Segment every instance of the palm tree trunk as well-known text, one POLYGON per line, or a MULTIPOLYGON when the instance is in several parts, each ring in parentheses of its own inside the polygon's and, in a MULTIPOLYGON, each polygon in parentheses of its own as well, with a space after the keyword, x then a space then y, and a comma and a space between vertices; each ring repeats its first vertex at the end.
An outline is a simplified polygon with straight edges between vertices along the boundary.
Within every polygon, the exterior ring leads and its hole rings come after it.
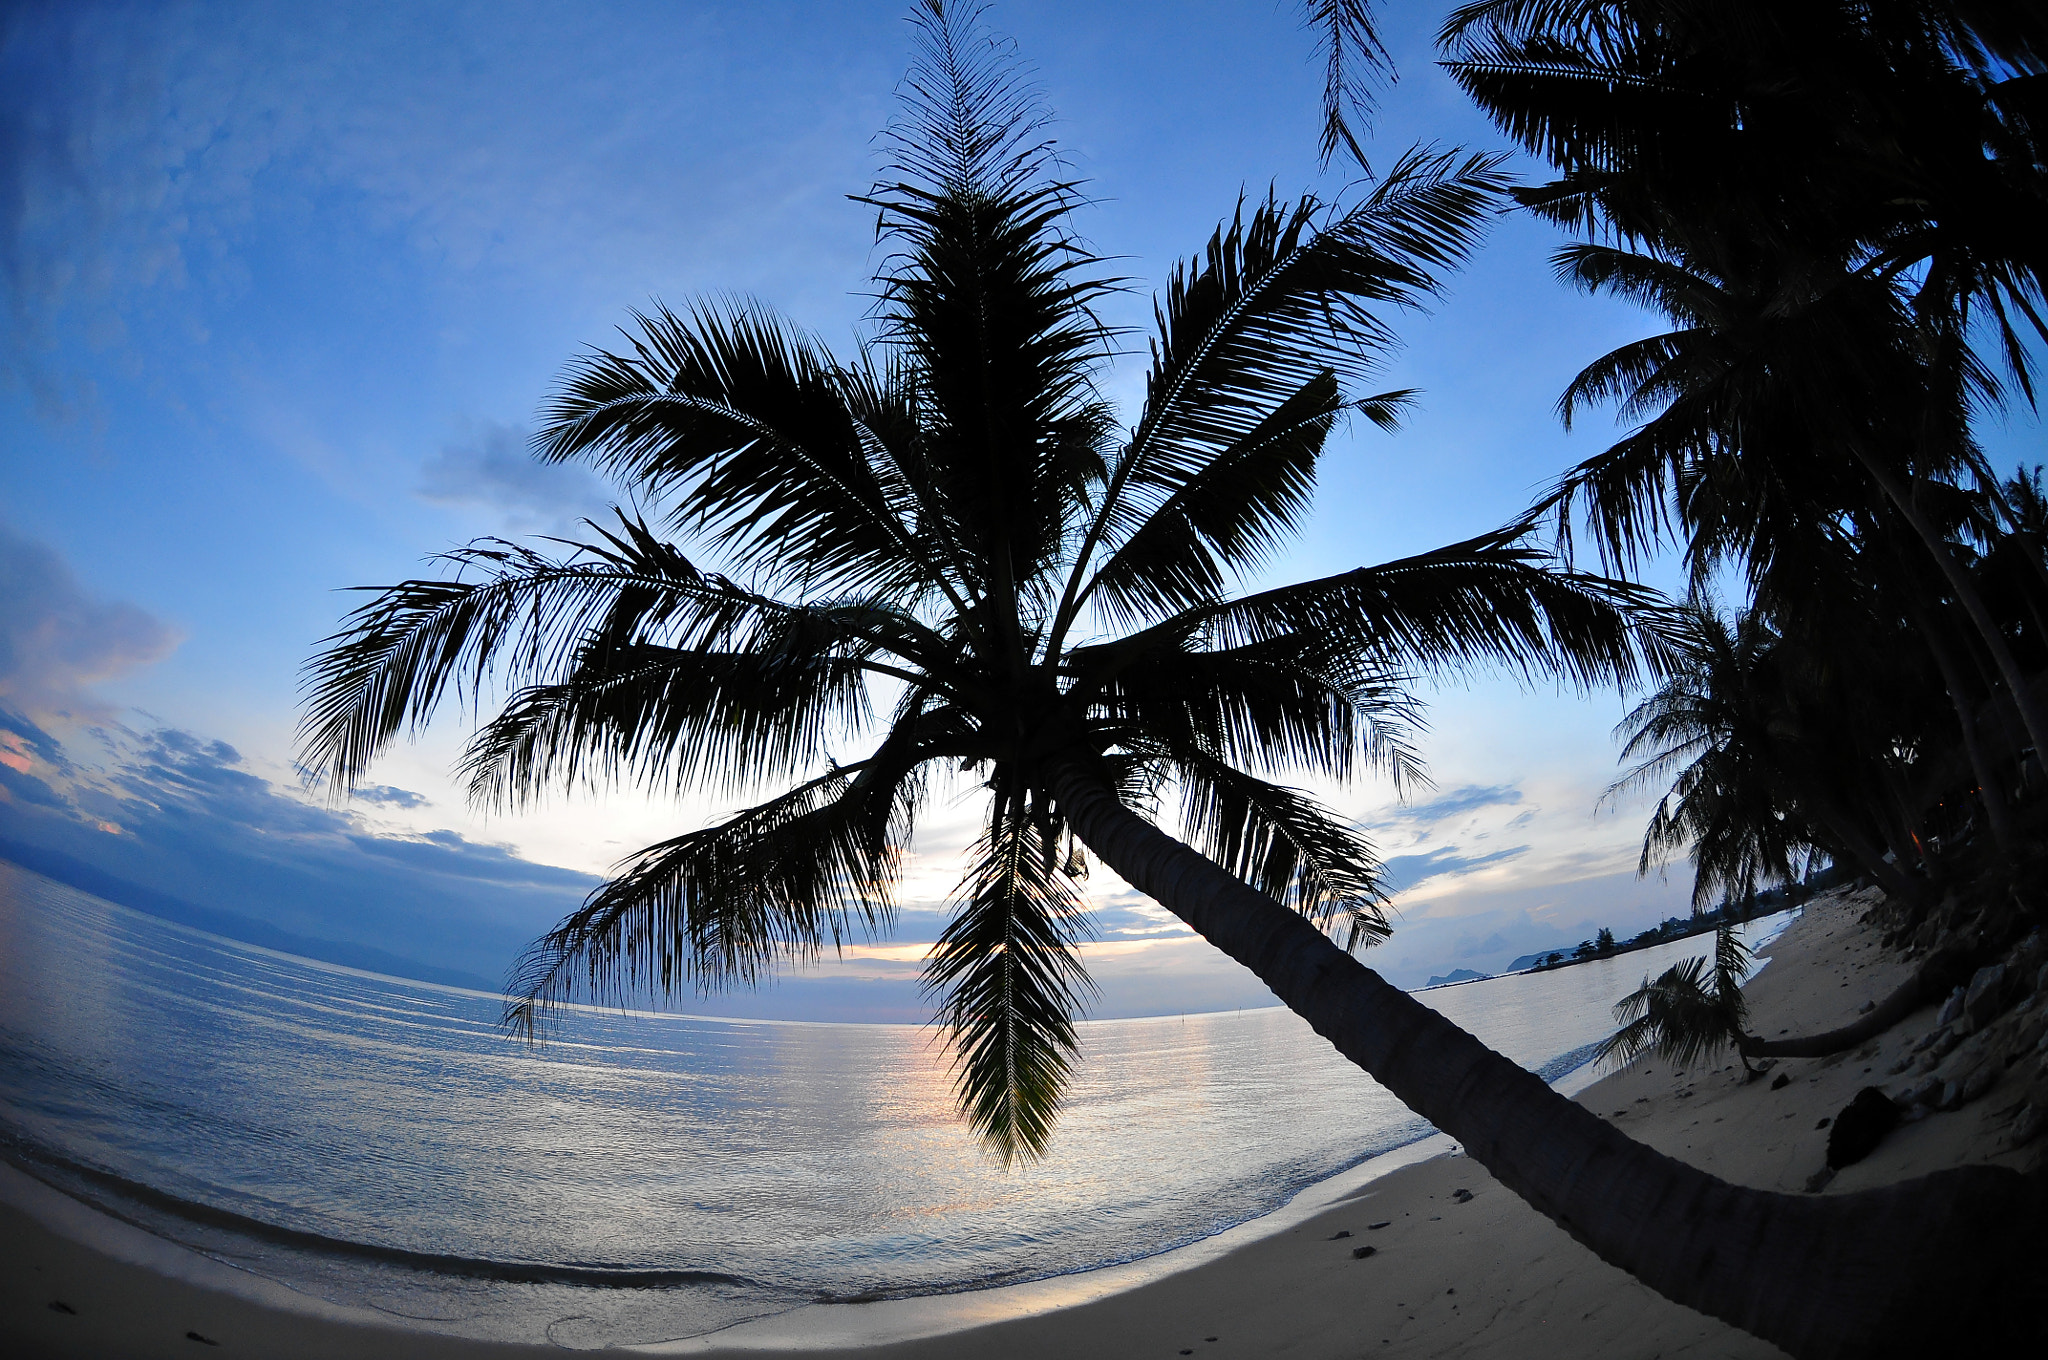
MULTIPOLYGON (((1906 858, 1894 850, 1894 861, 1887 862, 1882 851, 1857 827, 1854 817, 1810 782, 1799 779, 1788 771, 1785 777, 1793 786, 1802 808, 1835 842, 1835 846, 1857 862, 1888 895, 1908 904, 1918 904, 1926 889, 1906 872, 1906 858)), ((1879 823, 1882 829, 1886 822, 1880 816, 1879 823)))
POLYGON ((1093 759, 1078 757, 1053 769, 1052 788, 1071 829, 1107 865, 1263 980, 1285 1004, 1406 1104, 1455 1139, 1500 1181, 1594 1252, 1666 1297, 1750 1331, 1801 1357, 1910 1356, 2048 1336, 2033 1293, 2048 1256, 2036 1227, 2046 1196, 2039 1181, 2004 1168, 1963 1167, 1882 1189, 1835 1196, 1786 1195, 1733 1186, 1634 1141, 1373 973, 1310 924, 1122 807, 1093 759))
POLYGON ((2024 675, 1975 585, 1914 501, 1912 494, 1887 467, 1858 447, 1856 455, 1915 530, 1980 634, 2021 716, 2038 759, 2048 764, 2048 719, 2043 716, 2024 675))
POLYGON ((1945 639, 1917 603, 1909 600, 1907 606, 1920 630, 1922 642, 1934 661, 1957 714, 1964 749, 1978 786, 1978 792, 1995 847, 2002 856, 2009 856, 2015 842, 2002 789, 1995 769, 1988 760, 1977 734, 1973 703, 1945 639))

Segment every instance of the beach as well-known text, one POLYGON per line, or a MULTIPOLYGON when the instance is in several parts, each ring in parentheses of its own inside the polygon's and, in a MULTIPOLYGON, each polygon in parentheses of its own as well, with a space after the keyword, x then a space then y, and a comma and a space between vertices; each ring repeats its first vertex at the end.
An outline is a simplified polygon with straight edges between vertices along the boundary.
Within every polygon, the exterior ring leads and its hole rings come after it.
MULTIPOLYGON (((1365 1181, 1314 1211, 1283 1215, 1161 1260, 979 1293, 806 1307, 704 1336, 633 1348, 646 1353, 719 1357, 769 1353, 909 1360, 946 1356, 1614 1356, 1771 1356, 1776 1349, 1656 1295, 1571 1240, 1439 1138, 1409 1156, 1443 1150, 1365 1181)), ((505 1356, 587 1346, 571 1316, 550 1329, 551 1345, 491 1343, 437 1335, 420 1321, 326 1303, 114 1220, 12 1169, 0 1166, 0 1317, 19 1354, 142 1358, 204 1354, 428 1357, 505 1356)), ((1865 1085, 1900 1086, 1887 1072, 1932 1023, 1923 1010, 1862 1049, 1825 1059, 1780 1061, 1772 1080, 1747 1082, 1732 1053, 1701 1069, 1675 1072, 1653 1055, 1600 1078, 1575 1098, 1637 1139, 1739 1184, 1797 1193, 1823 1165, 1829 1120, 1865 1085)), ((1756 1032, 1819 1033, 1844 1023, 1905 980, 1910 966, 1878 949, 1876 928, 1858 921, 1868 900, 1823 898, 1767 949, 1770 962, 1746 989, 1756 1032)), ((1898 1127, 1866 1160, 1843 1170, 1820 1193, 1845 1193, 1972 1161, 2033 1168, 2044 1144, 2006 1148, 2011 1113, 2037 1069, 2016 1066, 1986 1099, 1898 1127)))

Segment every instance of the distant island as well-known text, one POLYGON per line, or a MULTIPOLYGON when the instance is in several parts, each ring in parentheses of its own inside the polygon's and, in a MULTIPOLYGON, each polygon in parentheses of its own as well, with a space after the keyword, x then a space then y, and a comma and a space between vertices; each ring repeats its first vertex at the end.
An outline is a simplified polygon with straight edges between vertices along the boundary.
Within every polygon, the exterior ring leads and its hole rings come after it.
POLYGON ((1425 986, 1434 987, 1468 981, 1483 980, 1492 976, 1469 969, 1461 968, 1441 976, 1431 976, 1425 986))
MULTIPOLYGON (((1838 866, 1816 874, 1807 881, 1758 893, 1741 904, 1724 901, 1720 907, 1684 918, 1672 917, 1625 941, 1617 941, 1611 930, 1603 926, 1591 940, 1524 955, 1512 960, 1503 973, 1544 970, 1600 959, 1714 931, 1724 923, 1737 924, 1790 907, 1852 876, 1838 866)), ((1432 977, 1428 985, 1472 979, 1483 975, 1460 969, 1440 978, 1432 977)))

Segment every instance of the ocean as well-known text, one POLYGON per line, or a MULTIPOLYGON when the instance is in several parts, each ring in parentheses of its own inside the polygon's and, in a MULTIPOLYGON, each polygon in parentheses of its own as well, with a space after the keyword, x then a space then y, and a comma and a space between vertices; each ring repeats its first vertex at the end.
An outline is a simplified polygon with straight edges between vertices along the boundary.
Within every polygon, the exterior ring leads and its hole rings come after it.
MULTIPOLYGON (((989 1162, 954 1113, 946 1058, 929 1030, 915 1026, 748 1022, 578 1009, 549 1044, 531 1049, 498 1031, 496 996, 355 971, 227 940, 136 913, 0 861, 0 1156, 113 1214, 308 1293, 471 1336, 595 1346, 687 1337, 815 1302, 949 1292, 1041 1278, 1151 1257, 1271 1212, 1305 1188, 1432 1131, 1284 1009, 1083 1023, 1079 1074, 1048 1158, 1008 1173, 989 1162)), ((1608 1008, 1644 976, 1711 947, 1709 935, 1574 968, 1429 990, 1422 998, 1508 1056, 1555 1081, 1578 1068, 1613 1025, 1608 1008)), ((1790 916, 1751 927, 1763 939, 1790 916)))

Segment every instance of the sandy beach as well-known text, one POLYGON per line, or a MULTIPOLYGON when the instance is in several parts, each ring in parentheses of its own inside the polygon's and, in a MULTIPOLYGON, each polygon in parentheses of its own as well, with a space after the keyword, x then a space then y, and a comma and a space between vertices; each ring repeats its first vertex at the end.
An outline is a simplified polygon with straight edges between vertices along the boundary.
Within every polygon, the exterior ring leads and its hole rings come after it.
MULTIPOLYGON (((707 1335, 638 1349, 646 1353, 716 1357, 771 1353, 906 1360, 953 1356, 1171 1356, 1750 1357, 1780 1351, 1654 1294, 1566 1237, 1454 1149, 1371 1180, 1315 1213, 1293 1215, 1279 1231, 1160 1263, 948 1298, 814 1306, 707 1335)), ((432 1334, 380 1313, 325 1303, 113 1220, 8 1167, 0 1167, 0 1327, 19 1355, 147 1358, 211 1353, 293 1357, 487 1357, 590 1347, 566 1317, 545 1346, 490 1343, 432 1334)), ((1933 1023, 1927 1009, 1852 1054, 1780 1062, 1772 1080, 1747 1082, 1731 1053, 1707 1070, 1676 1071, 1652 1056, 1599 1079, 1576 1098, 1644 1142, 1740 1184, 1798 1193, 1823 1165, 1828 1120, 1864 1085, 1903 1086, 1889 1071, 1933 1023)), ((1757 1032, 1819 1033, 1844 1023, 1904 980, 1908 967, 1878 950, 1876 929, 1858 923, 1864 902, 1823 898, 1769 948, 1770 963, 1747 989, 1757 1032)), ((1847 1192, 1973 1161, 2032 1168, 2046 1140, 2009 1148, 2011 1114, 2044 1081, 2032 1060, 2007 1069, 1997 1088, 1975 1103, 1900 1126, 1866 1161, 1843 1170, 1821 1193, 1847 1192)))

